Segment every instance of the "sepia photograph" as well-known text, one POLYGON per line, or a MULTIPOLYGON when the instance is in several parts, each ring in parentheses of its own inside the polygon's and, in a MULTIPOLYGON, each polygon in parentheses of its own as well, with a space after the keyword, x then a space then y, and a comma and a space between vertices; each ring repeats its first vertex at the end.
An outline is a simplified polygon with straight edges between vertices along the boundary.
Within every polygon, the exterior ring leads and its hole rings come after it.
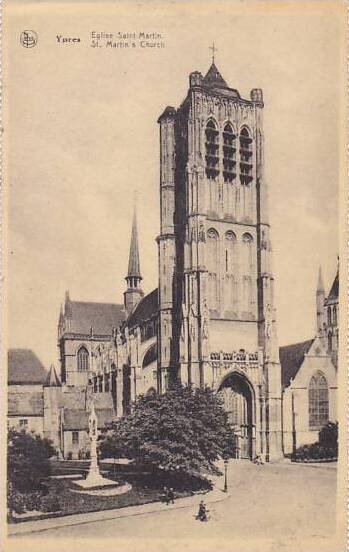
POLYGON ((4 10, 4 180, 2 210, 4 308, 2 350, 2 476, 2 550, 122 551, 339 552, 345 551, 346 347, 346 206, 343 128, 344 116, 345 3, 341 1, 176 1, 172 2, 9 0, 4 10))

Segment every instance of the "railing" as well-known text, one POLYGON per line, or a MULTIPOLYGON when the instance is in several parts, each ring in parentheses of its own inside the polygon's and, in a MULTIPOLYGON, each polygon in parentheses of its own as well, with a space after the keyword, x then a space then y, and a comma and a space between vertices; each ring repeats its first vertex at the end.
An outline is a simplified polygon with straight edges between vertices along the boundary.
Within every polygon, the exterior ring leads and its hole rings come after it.
POLYGON ((241 351, 225 352, 222 351, 218 352, 211 352, 210 356, 210 360, 215 367, 221 365, 228 369, 232 365, 236 365, 236 366, 244 369, 249 368, 258 368, 258 352, 246 352, 242 350, 241 351))

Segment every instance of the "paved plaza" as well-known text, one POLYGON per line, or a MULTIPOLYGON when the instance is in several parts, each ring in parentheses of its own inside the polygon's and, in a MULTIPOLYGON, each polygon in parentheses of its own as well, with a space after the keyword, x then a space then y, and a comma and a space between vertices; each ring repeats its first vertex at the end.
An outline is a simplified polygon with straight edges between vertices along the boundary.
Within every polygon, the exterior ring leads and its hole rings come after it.
MULTIPOLYGON (((244 551, 259 552, 259 550, 301 552, 322 551, 341 552, 335 543, 336 515, 336 470, 334 466, 314 466, 285 463, 258 466, 246 461, 231 461, 228 474, 229 495, 218 494, 218 501, 208 505, 211 517, 207 524, 194 520, 200 496, 184 508, 179 500, 175 505, 157 512, 132 515, 116 519, 108 519, 108 512, 104 512, 105 518, 94 522, 85 521, 78 525, 55 528, 29 534, 13 537, 12 542, 16 541, 16 550, 20 550, 21 538, 54 539, 58 547, 61 537, 74 539, 74 550, 86 550, 86 538, 111 539, 117 548, 124 550, 148 550, 165 552, 175 550, 216 550, 218 544, 221 551, 244 551)), ((222 489, 222 479, 218 479, 217 487, 222 489)))

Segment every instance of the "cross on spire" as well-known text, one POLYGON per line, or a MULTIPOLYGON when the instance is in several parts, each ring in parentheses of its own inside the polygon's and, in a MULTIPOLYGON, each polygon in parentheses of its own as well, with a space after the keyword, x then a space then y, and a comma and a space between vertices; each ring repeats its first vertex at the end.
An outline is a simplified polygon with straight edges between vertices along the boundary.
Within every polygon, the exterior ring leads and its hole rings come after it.
POLYGON ((210 50, 212 50, 212 63, 216 62, 215 61, 215 52, 219 51, 218 50, 218 49, 214 47, 216 46, 215 45, 213 41, 212 46, 209 47, 210 50))

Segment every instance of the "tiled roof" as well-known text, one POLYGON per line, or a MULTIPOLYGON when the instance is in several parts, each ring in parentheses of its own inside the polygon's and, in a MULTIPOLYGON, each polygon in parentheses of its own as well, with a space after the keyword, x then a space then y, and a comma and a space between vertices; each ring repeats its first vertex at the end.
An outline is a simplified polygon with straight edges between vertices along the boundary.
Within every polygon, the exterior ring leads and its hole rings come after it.
MULTIPOLYGON (((64 430, 88 430, 88 422, 89 414, 86 410, 78 409, 64 409, 64 430)), ((97 418, 98 428, 103 428, 110 423, 116 419, 115 412, 113 408, 108 408, 102 409, 96 408, 96 412, 97 418)))
POLYGON ((208 86, 217 86, 227 88, 229 87, 221 75, 214 62, 213 61, 206 75, 203 80, 203 84, 207 85, 208 86))
POLYGON ((97 393, 93 393, 93 400, 95 407, 96 410, 112 409, 114 408, 113 403, 113 401, 111 393, 107 392, 101 392, 97 393))
POLYGON ((329 294, 325 301, 325 305, 329 302, 333 302, 338 301, 339 293, 339 275, 338 270, 334 280, 329 294))
POLYGON ((112 329, 117 327, 124 321, 124 307, 120 304, 70 301, 66 305, 66 315, 71 319, 70 332, 72 333, 89 334, 91 327, 94 334, 109 336, 112 336, 112 329))
POLYGON ((281 346, 279 350, 281 369, 281 373, 282 387, 284 388, 288 386, 292 380, 296 375, 303 362, 305 354, 308 353, 311 346, 315 339, 311 339, 306 341, 282 347, 281 346))
POLYGON ((138 325, 143 321, 150 319, 153 315, 157 313, 158 309, 158 290, 157 288, 141 299, 135 308, 130 314, 128 318, 124 324, 131 328, 138 325))
POLYGON ((23 392, 13 391, 10 389, 8 393, 8 416, 43 416, 44 406, 43 391, 35 391, 23 392))
POLYGON ((43 365, 34 352, 28 349, 10 349, 8 352, 8 384, 42 384, 46 381, 47 373, 43 365))

